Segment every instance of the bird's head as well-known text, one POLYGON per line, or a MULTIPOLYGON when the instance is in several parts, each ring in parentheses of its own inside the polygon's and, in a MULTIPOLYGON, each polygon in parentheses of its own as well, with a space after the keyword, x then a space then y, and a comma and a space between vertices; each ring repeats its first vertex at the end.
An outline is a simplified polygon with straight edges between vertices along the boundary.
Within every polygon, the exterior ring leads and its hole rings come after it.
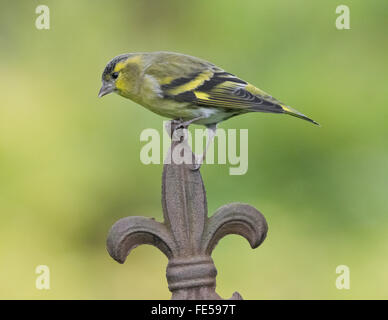
POLYGON ((138 77, 141 71, 142 59, 140 54, 122 54, 112 59, 106 66, 103 72, 102 77, 102 85, 98 95, 100 97, 102 97, 113 92, 116 92, 121 95, 130 98, 135 94, 138 88, 137 83, 138 77))

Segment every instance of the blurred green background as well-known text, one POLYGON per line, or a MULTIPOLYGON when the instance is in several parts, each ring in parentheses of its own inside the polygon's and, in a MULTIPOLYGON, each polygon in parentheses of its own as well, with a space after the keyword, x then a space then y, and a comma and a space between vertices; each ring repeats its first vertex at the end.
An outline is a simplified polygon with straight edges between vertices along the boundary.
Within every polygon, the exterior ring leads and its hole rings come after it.
POLYGON ((227 165, 205 165, 201 172, 207 189, 209 214, 225 203, 235 201, 246 202, 258 208, 268 219, 269 235, 261 247, 252 251, 244 238, 229 235, 219 243, 213 255, 218 271, 217 292, 226 299, 237 289, 245 299, 331 299, 388 298, 388 202, 388 161, 387 50, 388 4, 387 0, 319 1, 302 0, 202 1, 57 1, 1 1, 0 17, 0 298, 67 299, 168 299, 170 295, 165 277, 166 257, 154 247, 142 246, 133 251, 124 266, 114 262, 105 250, 106 233, 117 219, 130 215, 147 215, 162 221, 160 198, 162 165, 144 165, 139 161, 141 131, 146 128, 162 128, 162 118, 117 95, 97 99, 101 74, 107 61, 120 53, 163 50, 181 52, 209 60, 252 83, 321 123, 321 128, 291 117, 261 114, 236 117, 222 124, 222 128, 249 128, 249 170, 245 176, 230 176, 227 165), (350 5, 351 30, 338 31, 335 27, 336 7, 341 4, 350 5), (51 290, 35 289, 35 267, 42 264, 51 269, 51 290), (50 7, 51 30, 37 30, 35 9, 40 3, 50 7), (335 285, 337 266, 342 264, 350 267, 350 290, 338 290, 335 285))

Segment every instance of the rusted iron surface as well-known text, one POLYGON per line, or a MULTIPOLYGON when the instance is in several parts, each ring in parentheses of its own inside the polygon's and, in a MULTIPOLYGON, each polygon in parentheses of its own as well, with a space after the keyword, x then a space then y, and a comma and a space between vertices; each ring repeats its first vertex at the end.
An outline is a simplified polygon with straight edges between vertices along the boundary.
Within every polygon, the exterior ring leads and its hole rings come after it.
MULTIPOLYGON (((247 238, 252 248, 258 247, 265 239, 268 227, 264 216, 252 206, 240 203, 231 203, 223 206, 217 210, 212 217, 208 218, 206 193, 200 172, 200 170, 192 170, 192 164, 177 164, 173 163, 164 165, 162 180, 162 203, 164 219, 163 223, 158 222, 153 219, 136 216, 126 217, 116 222, 110 230, 107 241, 107 249, 112 258, 123 264, 131 250, 142 244, 151 244, 160 249, 169 259, 166 272, 169 289, 172 293, 172 299, 222 299, 215 291, 217 271, 210 255, 220 239, 229 234, 237 234, 247 238)), ((181 139, 173 139, 170 149, 170 155, 178 145, 187 142, 181 139)), ((230 299, 243 299, 236 291, 230 299)))

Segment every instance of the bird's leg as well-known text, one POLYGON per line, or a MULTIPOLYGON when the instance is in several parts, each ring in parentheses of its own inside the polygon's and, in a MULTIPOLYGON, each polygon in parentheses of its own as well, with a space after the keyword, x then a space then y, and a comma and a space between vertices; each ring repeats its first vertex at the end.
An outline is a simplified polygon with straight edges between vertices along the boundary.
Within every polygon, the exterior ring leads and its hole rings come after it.
POLYGON ((182 123, 183 121, 183 119, 181 118, 176 118, 178 119, 174 119, 170 120, 171 124, 176 126, 176 127, 182 123))
POLYGON ((165 127, 170 136, 174 133, 175 130, 180 129, 184 129, 188 128, 189 125, 198 120, 205 118, 206 117, 200 116, 198 117, 196 117, 187 121, 185 121, 181 118, 171 120, 167 122, 165 127))
POLYGON ((189 125, 198 120, 205 118, 204 116, 200 116, 189 120, 185 121, 181 118, 171 120, 166 123, 165 128, 168 133, 170 136, 171 137, 173 136, 175 131, 179 129, 187 129, 189 125))
MULTIPOLYGON (((207 152, 211 143, 213 142, 216 132, 217 124, 207 125, 208 136, 207 139, 207 144, 205 149, 202 155, 198 156, 194 154, 194 162, 192 168, 192 170, 199 170, 204 161, 206 156, 206 152, 207 152)), ((205 118, 206 117, 200 116, 186 121, 183 121, 183 119, 174 119, 168 122, 166 126, 166 130, 171 134, 171 137, 173 135, 175 130, 180 129, 187 129, 189 125, 198 120, 205 118)))
MULTIPOLYGON (((181 121, 178 126, 177 128, 187 128, 189 125, 198 120, 205 118, 206 117, 201 116, 197 116, 199 117, 196 117, 192 119, 185 121, 184 121, 181 119, 177 121, 181 121)), ((177 120, 172 120, 175 121, 177 120)))
POLYGON ((192 171, 193 170, 199 170, 202 164, 203 164, 206 157, 206 154, 208 150, 210 145, 213 141, 216 134, 217 125, 216 124, 212 124, 214 125, 207 126, 208 135, 207 144, 203 154, 195 157, 195 162, 193 165, 192 171))
POLYGON ((176 130, 180 128, 180 125, 183 121, 183 119, 172 119, 174 120, 167 121, 165 125, 165 129, 171 138, 175 131, 176 130))

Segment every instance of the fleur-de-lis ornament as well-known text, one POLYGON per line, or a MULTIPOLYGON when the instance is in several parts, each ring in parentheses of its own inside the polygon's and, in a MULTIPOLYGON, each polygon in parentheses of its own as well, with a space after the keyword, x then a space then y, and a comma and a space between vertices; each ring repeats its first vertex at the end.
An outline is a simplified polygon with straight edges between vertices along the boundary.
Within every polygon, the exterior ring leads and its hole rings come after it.
MULTIPOLYGON (((169 259, 166 272, 169 289, 172 293, 172 299, 210 299, 214 300, 223 299, 215 292, 217 271, 211 256, 212 252, 220 239, 228 234, 237 234, 247 238, 252 248, 258 247, 265 239, 268 228, 264 216, 252 206, 240 203, 232 203, 222 206, 209 218, 207 214, 207 202, 205 189, 199 170, 193 170, 193 166, 189 163, 177 163, 171 157, 178 146, 180 150, 189 150, 191 159, 195 159, 181 130, 172 125, 172 141, 168 156, 171 161, 164 164, 162 180, 162 203, 164 219, 163 223, 158 222, 153 219, 139 216, 132 216, 121 219, 114 224, 109 233, 107 241, 107 249, 112 258, 123 264, 131 250, 142 244, 150 244, 160 249, 169 259)), ((230 299, 243 299, 236 291, 230 299)))

